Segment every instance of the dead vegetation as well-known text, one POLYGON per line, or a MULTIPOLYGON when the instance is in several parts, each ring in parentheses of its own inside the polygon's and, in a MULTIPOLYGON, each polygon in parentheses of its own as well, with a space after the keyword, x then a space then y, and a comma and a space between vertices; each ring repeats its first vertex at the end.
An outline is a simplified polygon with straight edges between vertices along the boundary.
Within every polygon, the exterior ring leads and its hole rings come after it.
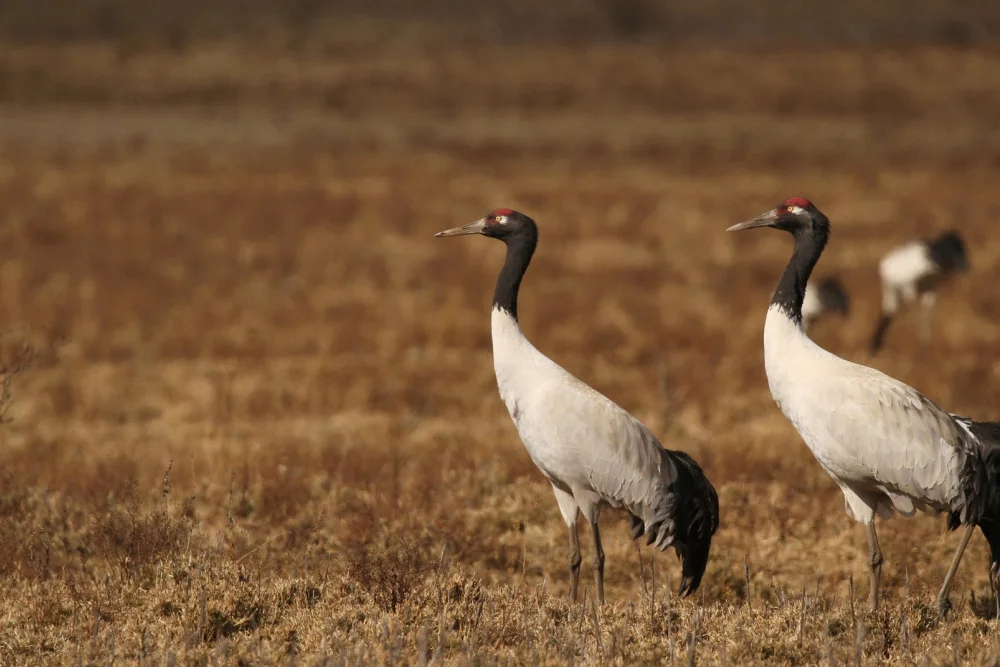
MULTIPOLYGON (((938 626, 929 607, 955 543, 938 519, 893 520, 882 527, 885 609, 867 614, 863 535, 845 516, 840 495, 775 408, 767 391, 760 353, 764 308, 789 249, 779 234, 737 243, 721 230, 789 195, 809 195, 831 216, 836 231, 818 272, 842 275, 856 305, 849 320, 816 325, 818 341, 844 356, 861 359, 877 311, 874 263, 894 243, 958 224, 970 239, 972 271, 943 295, 932 341, 926 345, 900 326, 877 363, 959 414, 998 417, 1000 368, 996 361, 1000 243, 996 238, 1000 97, 984 83, 1000 74, 990 51, 739 53, 604 46, 590 50, 542 49, 474 59, 446 48, 407 55, 355 52, 285 65, 301 86, 268 92, 252 82, 283 73, 213 52, 145 53, 146 73, 114 61, 89 70, 93 87, 158 105, 140 109, 89 107, 5 108, 0 133, 1 226, 0 323, 28 326, 0 371, 9 422, 0 431, 0 662, 7 664, 171 664, 577 662, 707 664, 988 663, 1000 653, 984 540, 975 536, 953 591, 954 619, 938 626), (566 603, 565 532, 549 488, 525 455, 494 388, 487 311, 501 249, 490 242, 445 243, 430 236, 502 204, 528 210, 541 224, 541 243, 520 303, 522 323, 538 347, 645 421, 670 445, 696 455, 721 493, 722 521, 702 588, 693 600, 676 600, 677 560, 636 550, 619 515, 605 515, 608 606, 566 603), (190 96, 222 80, 247 103, 238 114, 207 101, 200 112, 155 97, 173 85, 190 96), (322 85, 341 86, 344 104, 316 110, 322 85), (31 350, 66 342, 23 372, 31 350), (824 89, 830 107, 809 101, 824 89)), ((21 53, 13 69, 39 57, 59 92, 46 103, 74 100, 59 78, 99 52, 79 50, 21 53)))

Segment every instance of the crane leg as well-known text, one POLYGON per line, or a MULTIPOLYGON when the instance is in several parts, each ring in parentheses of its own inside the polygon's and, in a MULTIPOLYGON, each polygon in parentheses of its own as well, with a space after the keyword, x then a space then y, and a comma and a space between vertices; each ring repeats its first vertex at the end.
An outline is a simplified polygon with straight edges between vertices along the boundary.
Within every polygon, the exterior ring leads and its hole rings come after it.
POLYGON ((953 579, 957 571, 964 552, 975 528, 975 524, 969 524, 966 528, 955 554, 953 560, 944 580, 943 584, 936 601, 940 617, 943 619, 950 607, 950 603, 948 599, 948 592, 953 579))
POLYGON ((604 601, 604 578, 605 556, 601 541, 598 517, 594 516, 591 520, 595 549, 595 562, 594 569, 596 589, 599 603, 603 605, 604 601))
POLYGON ((884 343, 885 336, 893 319, 893 314, 882 313, 879 318, 874 329, 871 340, 869 350, 870 355, 874 356, 880 351, 884 343))
POLYGON ((570 580, 570 595, 571 601, 575 603, 578 598, 578 592, 579 576, 582 559, 580 551, 579 538, 576 522, 569 526, 570 552, 569 558, 570 580))
POLYGON ((870 585, 869 600, 869 607, 871 611, 877 611, 879 603, 879 588, 881 573, 881 568, 883 561, 883 556, 879 546, 875 528, 874 517, 871 522, 867 524, 867 536, 869 548, 870 585))
POLYGON ((570 545, 569 563, 570 577, 570 597, 572 602, 576 602, 578 597, 578 588, 581 559, 577 524, 579 513, 579 507, 576 499, 570 491, 553 483, 553 491, 563 517, 568 529, 570 545))
POLYGON ((925 345, 929 343, 932 335, 933 313, 934 306, 936 302, 936 293, 928 291, 921 295, 920 301, 921 305, 921 314, 920 337, 921 343, 925 345))

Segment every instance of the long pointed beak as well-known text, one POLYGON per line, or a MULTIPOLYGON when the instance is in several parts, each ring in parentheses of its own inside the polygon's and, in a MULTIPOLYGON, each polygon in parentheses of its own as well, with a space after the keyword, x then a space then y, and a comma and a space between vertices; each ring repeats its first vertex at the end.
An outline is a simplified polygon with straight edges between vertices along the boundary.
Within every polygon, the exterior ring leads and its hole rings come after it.
POLYGON ((726 232, 739 231, 768 226, 773 226, 777 220, 777 213, 773 210, 752 219, 738 223, 728 228, 726 232))
POLYGON ((440 237, 477 234, 482 233, 486 225, 486 219, 484 218, 463 226, 445 230, 435 234, 435 238, 440 237))

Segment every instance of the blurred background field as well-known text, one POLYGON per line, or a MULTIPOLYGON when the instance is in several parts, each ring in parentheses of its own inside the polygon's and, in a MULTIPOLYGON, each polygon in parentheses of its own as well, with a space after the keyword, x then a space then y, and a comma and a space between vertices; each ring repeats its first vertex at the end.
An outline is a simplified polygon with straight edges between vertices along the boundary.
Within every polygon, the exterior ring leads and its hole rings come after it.
POLYGON ((854 303, 849 318, 822 321, 811 334, 835 353, 861 362, 878 309, 877 260, 895 244, 957 226, 969 242, 972 270, 942 293, 930 343, 921 343, 913 326, 897 326, 875 364, 958 414, 1000 419, 998 180, 1000 173, 1000 7, 994 3, 588 2, 226 2, 8 1, 0 9, 0 325, 5 358, 16 369, 22 342, 36 350, 34 363, 14 379, 9 423, 0 432, 0 661, 6 664, 195 664, 503 662, 652 664, 665 662, 818 664, 867 663, 988 664, 1000 650, 984 540, 976 535, 953 591, 954 620, 938 627, 929 606, 957 541, 936 518, 883 523, 885 610, 866 614, 864 536, 845 514, 841 496, 770 399, 762 363, 762 328, 767 301, 791 247, 779 233, 737 238, 722 230, 793 195, 810 197, 832 220, 835 235, 816 273, 843 277, 854 303), (705 581, 694 601, 669 598, 680 571, 673 556, 638 555, 620 515, 604 514, 609 606, 568 605, 565 533, 550 488, 525 454, 494 385, 487 314, 502 247, 484 239, 433 240, 434 231, 472 221, 498 205, 516 207, 539 221, 541 242, 521 296, 521 324, 539 349, 643 420, 669 446, 694 454, 721 493, 722 521, 705 581), (850 576, 859 581, 852 611, 850 576))

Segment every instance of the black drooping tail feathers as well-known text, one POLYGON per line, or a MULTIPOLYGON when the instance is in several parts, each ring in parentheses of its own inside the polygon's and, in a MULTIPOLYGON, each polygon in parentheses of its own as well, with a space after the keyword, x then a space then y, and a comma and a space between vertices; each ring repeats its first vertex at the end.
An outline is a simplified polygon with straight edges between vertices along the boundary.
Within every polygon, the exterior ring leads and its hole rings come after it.
MULTIPOLYGON (((669 489, 677 497, 672 524, 674 532, 672 543, 682 563, 682 579, 677 593, 682 597, 686 597, 698 589, 707 565, 711 544, 711 540, 719 525, 719 506, 717 493, 697 463, 687 454, 681 451, 663 450, 661 455, 671 463, 671 468, 676 469, 677 475, 669 489)), ((636 539, 648 531, 641 518, 630 513, 632 538, 636 539)), ((647 545, 659 540, 658 531, 664 527, 663 522, 649 525, 647 545)))
POLYGON ((684 452, 672 451, 679 472, 678 485, 680 489, 687 488, 678 506, 676 523, 678 554, 683 560, 682 571, 682 579, 678 593, 684 597, 694 592, 699 586, 708 562, 711 540, 719 525, 719 505, 717 493, 697 463, 684 452))
POLYGON ((953 415, 954 419, 963 423, 978 441, 976 451, 967 454, 966 462, 961 474, 961 480, 965 504, 965 519, 957 512, 950 512, 947 524, 948 530, 956 530, 962 523, 978 525, 988 542, 991 550, 991 575, 995 582, 1000 578, 1000 422, 975 422, 970 419, 953 415))

